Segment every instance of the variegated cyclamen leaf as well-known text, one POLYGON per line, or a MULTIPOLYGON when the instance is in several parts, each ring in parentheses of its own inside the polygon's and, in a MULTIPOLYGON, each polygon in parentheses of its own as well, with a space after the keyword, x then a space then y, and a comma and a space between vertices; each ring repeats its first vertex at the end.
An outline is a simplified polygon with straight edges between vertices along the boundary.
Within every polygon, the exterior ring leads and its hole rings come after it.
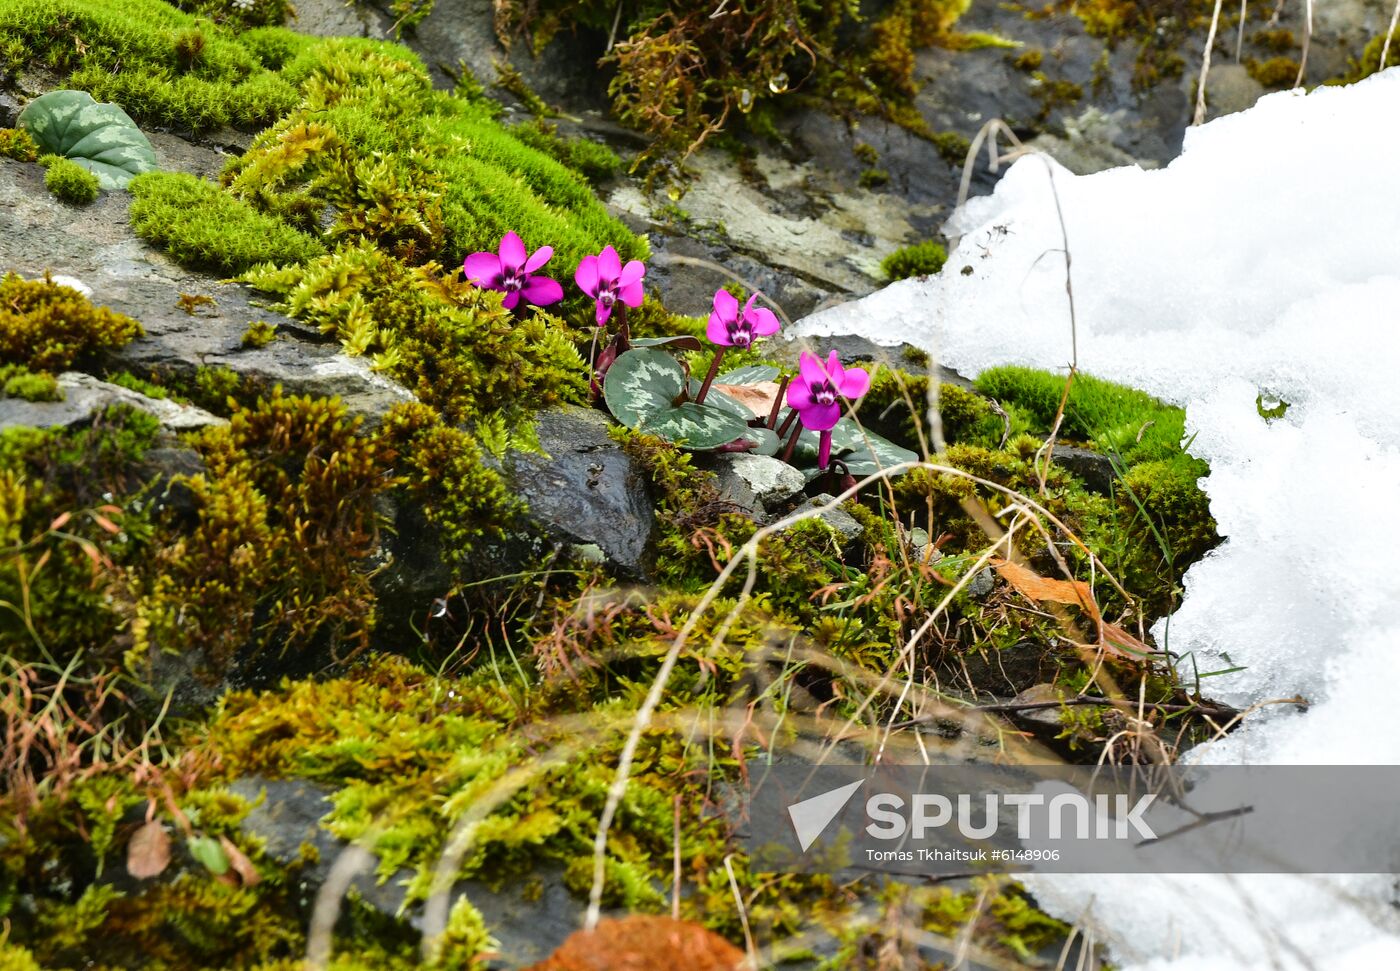
POLYGON ((684 387, 685 374, 680 365, 670 356, 660 351, 644 348, 629 351, 619 356, 609 368, 604 383, 604 399, 614 418, 622 424, 634 429, 641 428, 648 418, 671 408, 684 387))
POLYGON ((750 427, 745 432, 743 437, 756 443, 756 448, 751 450, 751 454, 773 456, 777 454, 782 444, 774 430, 764 427, 755 428, 750 427))
POLYGON ((716 383, 734 385, 754 384, 776 380, 780 372, 778 368, 770 365, 750 365, 732 370, 721 375, 716 379, 716 383))
MULTIPOLYGON (((841 459, 852 475, 858 478, 873 474, 882 469, 919 459, 917 453, 897 445, 874 433, 859 427, 848 418, 842 418, 832 430, 832 457, 841 459)), ((794 464, 816 464, 819 448, 819 434, 805 429, 799 438, 793 457, 794 464)))
POLYGON ((688 449, 701 450, 715 448, 743 437, 749 429, 744 422, 732 414, 706 404, 698 405, 692 402, 686 402, 650 417, 642 426, 642 431, 677 443, 688 449))
POLYGON ((96 102, 86 91, 60 90, 47 93, 32 101, 20 114, 17 125, 29 132, 44 153, 67 157, 96 175, 102 188, 109 190, 124 188, 133 176, 157 169, 157 161, 150 142, 125 112, 115 104, 96 102))
MULTIPOLYGON (((706 406, 712 406, 742 419, 745 423, 755 416, 753 412, 739 401, 712 386, 704 402, 706 406)), ((689 385, 689 395, 692 400, 698 397, 702 382, 697 379, 692 378, 689 385)))
POLYGON ((634 348, 651 348, 668 347, 674 350, 685 350, 690 351, 702 349, 703 345, 699 339, 690 335, 673 335, 664 337, 648 338, 630 338, 628 344, 634 348))

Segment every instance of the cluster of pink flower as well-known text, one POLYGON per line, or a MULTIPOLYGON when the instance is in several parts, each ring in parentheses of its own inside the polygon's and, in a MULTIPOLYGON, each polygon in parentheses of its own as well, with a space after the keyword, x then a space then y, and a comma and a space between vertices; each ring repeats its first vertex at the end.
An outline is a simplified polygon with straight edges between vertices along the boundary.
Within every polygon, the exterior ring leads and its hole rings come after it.
MULTIPOLYGON (((842 401, 850 402, 867 393, 871 376, 863 368, 844 368, 833 350, 825 361, 805 350, 800 356, 798 374, 786 381, 786 401, 804 428, 820 433, 818 466, 826 469, 831 451, 831 430, 841 418, 842 401)), ((465 258, 463 270, 467 281, 481 288, 504 292, 503 307, 514 310, 520 303, 543 307, 564 299, 561 284, 538 273, 553 256, 553 247, 545 246, 529 253, 519 235, 509 231, 502 239, 497 253, 477 252, 465 258)), ((609 245, 598 254, 582 258, 573 277, 582 292, 595 301, 595 323, 605 327, 619 303, 635 309, 642 305, 645 265, 636 259, 623 264, 617 251, 609 245)), ((775 335, 781 327, 773 311, 755 305, 756 293, 741 307, 737 298, 725 290, 716 290, 705 334, 717 349, 711 367, 695 401, 702 404, 727 348, 749 349, 757 338, 775 335)))

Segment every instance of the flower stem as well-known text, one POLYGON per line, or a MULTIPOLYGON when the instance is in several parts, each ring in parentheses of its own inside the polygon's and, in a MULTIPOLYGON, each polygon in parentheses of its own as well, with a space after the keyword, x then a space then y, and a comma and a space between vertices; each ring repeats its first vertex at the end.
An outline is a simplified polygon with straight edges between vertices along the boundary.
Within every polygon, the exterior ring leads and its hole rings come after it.
MULTIPOLYGON (((781 456, 781 461, 790 463, 796 445, 802 431, 802 425, 798 422, 794 427, 781 456)), ((789 418, 788 422, 784 423, 785 427, 792 420, 789 418)), ((797 414, 794 410, 793 415, 797 414)))
POLYGON ((791 380, 791 376, 784 376, 780 381, 777 393, 766 424, 766 428, 773 429, 776 427, 778 414, 781 409, 785 393, 791 380))
POLYGON ((705 399, 716 376, 727 347, 719 346, 716 350, 707 374, 695 399, 695 404, 702 404, 705 399))
POLYGON ((627 351, 630 345, 630 331, 627 316, 628 306, 620 301, 614 305, 619 324, 617 338, 619 355, 627 351))
POLYGON ((822 470, 826 469, 829 463, 832 444, 832 432, 828 430, 820 432, 820 437, 818 461, 818 468, 822 470))
POLYGON ((786 435, 793 422, 798 416, 796 409, 790 409, 788 414, 784 419, 782 423, 776 430, 776 434, 780 440, 786 435))

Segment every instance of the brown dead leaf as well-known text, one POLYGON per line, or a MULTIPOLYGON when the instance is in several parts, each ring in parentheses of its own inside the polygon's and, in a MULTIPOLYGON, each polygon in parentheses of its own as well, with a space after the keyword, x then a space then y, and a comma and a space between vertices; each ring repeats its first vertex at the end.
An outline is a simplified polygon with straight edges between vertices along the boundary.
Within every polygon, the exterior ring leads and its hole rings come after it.
POLYGON ((1052 602, 1082 607, 1098 620, 1098 610, 1089 585, 1082 581, 1057 580, 1043 577, 1028 568, 1012 562, 1003 560, 992 560, 992 566, 1018 593, 1037 603, 1052 602))
POLYGON ((130 875, 137 879, 147 879, 157 876, 166 869, 170 861, 170 838, 163 825, 157 820, 151 820, 138 829, 129 842, 126 866, 130 875))
POLYGON ((109 519, 99 513, 93 512, 91 516, 98 526, 110 534, 115 535, 120 533, 121 529, 109 519))
POLYGON ((768 418, 780 392, 780 386, 777 382, 766 381, 752 384, 740 385, 714 384, 713 388, 722 392, 749 408, 756 417, 768 418))
POLYGON ((49 529, 52 531, 60 530, 71 520, 72 516, 71 511, 65 511, 55 518, 50 524, 49 529))
POLYGON ((261 879, 259 872, 249 858, 230 840, 225 836, 220 835, 219 841, 229 861, 230 867, 238 876, 244 887, 250 887, 259 883, 261 879))
POLYGON ((1106 652, 1133 661, 1144 661, 1153 653, 1153 649, 1119 626, 1105 622, 1102 626, 1101 645, 1106 652))
POLYGON ((1152 648, 1122 628, 1103 619, 1090 587, 1086 582, 1045 578, 1026 567, 1004 560, 995 560, 991 563, 998 573, 1019 593, 1036 603, 1051 602, 1077 606, 1087 613, 1100 633, 1099 647, 1107 653, 1129 660, 1141 662, 1153 653, 1152 648))

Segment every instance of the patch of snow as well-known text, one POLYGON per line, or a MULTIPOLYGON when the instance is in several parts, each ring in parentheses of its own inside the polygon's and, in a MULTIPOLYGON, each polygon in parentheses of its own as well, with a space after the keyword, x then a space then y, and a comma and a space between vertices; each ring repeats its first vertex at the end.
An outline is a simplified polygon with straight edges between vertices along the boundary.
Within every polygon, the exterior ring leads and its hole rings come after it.
MULTIPOLYGON (((1153 633, 1174 651, 1191 654, 1203 673, 1244 666, 1206 681, 1208 695, 1238 705, 1300 694, 1315 703, 1305 715, 1292 706, 1264 707, 1230 738, 1192 752, 1195 761, 1224 764, 1400 763, 1400 734, 1389 720, 1400 679, 1400 584, 1391 521, 1400 500, 1400 187, 1400 130, 1386 122, 1400 110, 1399 67, 1355 85, 1269 95, 1251 109, 1188 131, 1182 156, 1160 171, 1119 168, 1080 178, 1038 156, 1016 162, 990 196, 969 201, 947 228, 962 238, 940 277, 897 283, 863 300, 812 316, 798 326, 807 335, 858 334, 879 342, 917 344, 968 376, 1002 363, 1065 369, 1072 356, 1060 228, 1050 175, 1062 209, 1072 256, 1080 370, 1139 387, 1186 408, 1190 450, 1211 463, 1204 486, 1225 542, 1186 574, 1184 604, 1153 633), (1255 404, 1260 395, 1290 403, 1284 418, 1266 422, 1255 404)), ((1094 927, 1133 971, 1270 968, 1369 969, 1400 966, 1396 881, 1393 877, 1039 876, 1031 888, 1050 910, 1094 927)))

